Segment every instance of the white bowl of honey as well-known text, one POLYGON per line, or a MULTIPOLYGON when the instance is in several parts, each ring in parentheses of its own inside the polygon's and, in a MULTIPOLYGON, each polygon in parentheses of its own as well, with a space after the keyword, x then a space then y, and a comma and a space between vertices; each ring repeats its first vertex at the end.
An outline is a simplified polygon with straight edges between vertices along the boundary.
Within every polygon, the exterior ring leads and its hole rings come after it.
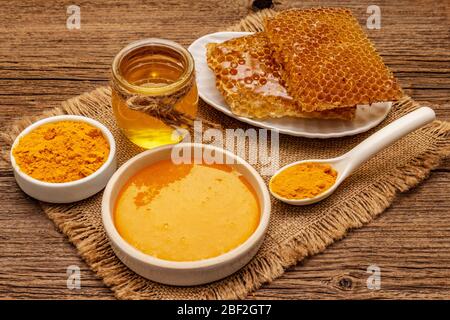
POLYGON ((113 176, 105 189, 102 204, 102 217, 105 230, 115 253, 123 263, 136 273, 148 279, 165 284, 186 286, 203 284, 221 279, 237 271, 250 261, 257 252, 264 238, 270 217, 270 197, 265 183, 255 169, 244 160, 230 152, 214 146, 191 143, 182 143, 175 145, 164 146, 143 152, 126 162, 113 176), (178 157, 179 153, 185 153, 183 158, 178 157))

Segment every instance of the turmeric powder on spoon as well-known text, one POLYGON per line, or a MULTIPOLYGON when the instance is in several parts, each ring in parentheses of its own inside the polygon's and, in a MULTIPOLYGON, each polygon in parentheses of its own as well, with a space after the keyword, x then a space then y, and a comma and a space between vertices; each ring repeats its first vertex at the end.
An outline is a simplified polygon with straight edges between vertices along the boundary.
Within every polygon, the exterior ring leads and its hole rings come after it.
POLYGON ((99 129, 87 123, 78 121, 60 121, 44 124, 35 129, 21 138, 13 150, 13 155, 16 162, 22 172, 40 181, 55 183, 60 183, 78 180, 90 175, 100 168, 108 158, 110 149, 108 142, 99 129))
POLYGON ((333 169, 331 165, 320 163, 309 162, 305 163, 301 163, 287 168, 275 176, 273 178, 270 183, 270 188, 273 192, 286 199, 300 199, 313 198, 329 189, 335 182, 337 177, 337 172, 333 169))

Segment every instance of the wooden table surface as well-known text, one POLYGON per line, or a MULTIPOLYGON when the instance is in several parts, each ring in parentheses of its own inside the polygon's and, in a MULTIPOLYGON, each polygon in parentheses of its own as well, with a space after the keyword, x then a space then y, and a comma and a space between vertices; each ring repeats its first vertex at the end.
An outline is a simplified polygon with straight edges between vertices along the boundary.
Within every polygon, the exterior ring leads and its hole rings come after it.
MULTIPOLYGON (((81 30, 66 29, 67 7, 72 1, 4 1, 0 13, 0 126, 2 131, 16 118, 35 114, 58 105, 62 101, 99 86, 107 84, 111 60, 121 47, 134 40, 149 37, 161 37, 171 39, 187 45, 199 36, 223 29, 249 14, 249 1, 75 1, 81 10, 81 30)), ((398 197, 390 209, 366 227, 353 231, 343 240, 331 246, 323 253, 310 258, 290 269, 281 277, 250 295, 252 299, 271 298, 283 299, 332 298, 357 299, 366 298, 450 298, 450 161, 446 160, 420 187, 398 197), (366 285, 368 266, 374 264, 381 268, 381 290, 369 290, 366 285)), ((79 257, 75 249, 54 227, 39 208, 36 202, 23 194, 16 185, 9 164, 0 162, 0 298, 77 299, 113 299, 113 294, 79 257), (66 286, 66 267, 77 264, 81 269, 81 290, 69 290, 66 286)), ((407 93, 424 105, 433 105, 440 119, 450 120, 450 4, 447 0, 437 1, 320 1, 321 5, 349 6, 364 26, 368 16, 367 5, 376 4, 381 8, 381 29, 367 31, 387 63, 393 70, 407 93)), ((315 6, 314 1, 279 1, 275 8, 315 6)))

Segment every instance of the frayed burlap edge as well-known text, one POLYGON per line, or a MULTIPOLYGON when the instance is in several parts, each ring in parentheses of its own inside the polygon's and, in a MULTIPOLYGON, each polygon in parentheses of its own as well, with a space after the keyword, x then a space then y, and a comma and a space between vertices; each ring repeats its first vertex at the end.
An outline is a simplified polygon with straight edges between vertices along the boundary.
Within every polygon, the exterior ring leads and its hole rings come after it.
MULTIPOLYGON (((215 288, 207 298, 226 299, 235 298, 243 298, 249 293, 259 288, 262 284, 270 282, 283 274, 286 269, 296 264, 308 256, 314 255, 325 250, 327 246, 344 237, 350 229, 359 228, 371 221, 390 206, 398 193, 408 191, 427 178, 431 171, 440 165, 442 160, 450 156, 450 122, 434 121, 433 123, 421 129, 422 133, 431 135, 437 138, 432 148, 414 158, 407 164, 392 171, 379 179, 377 183, 369 186, 359 193, 328 213, 320 220, 316 221, 303 230, 294 238, 283 244, 279 251, 274 251, 261 258, 256 258, 256 268, 249 270, 247 275, 243 275, 245 281, 236 278, 233 283, 227 283, 215 288)), ((409 97, 405 97, 405 102, 412 105, 403 110, 410 112, 418 107, 409 97)))
MULTIPOLYGON (((321 252, 329 245, 339 239, 343 238, 349 229, 361 227, 385 210, 393 201, 397 193, 407 191, 425 179, 432 169, 436 168, 442 159, 450 156, 450 122, 435 121, 420 129, 421 133, 436 138, 431 147, 404 166, 397 168, 350 199, 345 203, 327 214, 326 219, 319 220, 310 225, 287 243, 283 244, 283 249, 253 260, 253 267, 240 277, 216 287, 205 295, 205 299, 221 299, 244 298, 248 293, 257 289, 264 283, 279 277, 286 269, 308 256, 321 252)), ((102 233, 87 223, 83 217, 74 214, 73 218, 62 217, 60 213, 69 213, 74 209, 70 206, 62 205, 58 206, 41 203, 43 210, 48 216, 76 247, 80 254, 97 274, 103 278, 106 285, 112 288, 118 298, 124 299, 137 298, 134 293, 146 287, 146 282, 127 268, 117 259, 103 260, 104 253, 111 249, 108 240, 102 233), (130 281, 133 277, 137 281, 130 281)), ((46 112, 40 116, 23 119, 16 122, 9 132, 1 135, 9 145, 21 130, 39 118, 62 114, 84 114, 87 110, 92 111, 88 105, 109 103, 110 91, 106 86, 64 102, 62 106, 46 112)), ((407 113, 417 108, 418 104, 408 97, 404 97, 402 101, 395 104, 394 109, 407 113)))
MULTIPOLYGON (((248 293, 257 289, 264 283, 271 281, 281 275, 285 269, 297 263, 306 257, 321 252, 330 244, 344 237, 349 229, 362 227, 389 207, 398 193, 409 190, 425 179, 433 169, 437 167, 442 159, 450 156, 450 122, 435 121, 420 129, 421 133, 435 138, 431 147, 405 165, 380 178, 377 182, 351 198, 343 205, 330 211, 326 218, 316 221, 303 230, 294 238, 283 244, 283 249, 254 259, 251 263, 254 267, 237 277, 214 288, 205 294, 205 299, 227 299, 244 298, 248 293)), ((129 270, 117 259, 102 259, 106 251, 110 250, 109 242, 103 233, 87 223, 83 217, 79 218, 75 214, 72 219, 66 217, 61 217, 61 213, 70 213, 73 207, 65 205, 58 206, 41 203, 42 208, 48 216, 76 247, 82 257, 115 293, 116 297, 122 299, 140 298, 134 293, 147 287, 147 282, 129 270)), ((88 106, 100 103, 109 103, 110 91, 106 86, 64 102, 62 106, 43 113, 39 116, 18 120, 8 132, 2 133, 2 138, 9 146, 22 129, 40 118, 62 114, 84 114, 86 110, 92 111, 88 106)), ((274 15, 274 10, 266 10, 251 15, 229 30, 242 31, 261 31, 263 17, 274 15)), ((393 107, 406 114, 419 106, 410 98, 406 96, 393 107)), ((10 158, 6 149, 3 156, 10 158)), ((155 293, 151 298, 161 298, 155 293)))

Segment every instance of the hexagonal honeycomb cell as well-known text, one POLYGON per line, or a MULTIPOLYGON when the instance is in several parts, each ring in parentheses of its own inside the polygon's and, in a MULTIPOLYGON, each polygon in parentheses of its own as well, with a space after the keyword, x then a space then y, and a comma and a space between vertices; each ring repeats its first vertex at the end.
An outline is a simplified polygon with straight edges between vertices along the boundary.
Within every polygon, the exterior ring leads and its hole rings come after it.
POLYGON ((283 69, 273 58, 273 52, 266 36, 261 32, 256 34, 233 39, 220 43, 211 43, 207 45, 207 61, 209 66, 214 72, 216 76, 216 85, 234 114, 252 118, 276 118, 286 116, 290 116, 306 118, 343 119, 349 120, 354 118, 356 107, 344 108, 337 110, 332 110, 305 112, 287 92, 284 82, 281 76, 283 69))
POLYGON ((367 37, 350 10, 338 8, 317 8, 302 10, 294 9, 283 11, 265 21, 265 31, 274 51, 274 58, 285 68, 282 77, 286 84, 287 91, 300 103, 304 111, 314 111, 333 109, 377 102, 398 100, 402 95, 401 89, 392 73, 384 63, 371 42, 367 37))

